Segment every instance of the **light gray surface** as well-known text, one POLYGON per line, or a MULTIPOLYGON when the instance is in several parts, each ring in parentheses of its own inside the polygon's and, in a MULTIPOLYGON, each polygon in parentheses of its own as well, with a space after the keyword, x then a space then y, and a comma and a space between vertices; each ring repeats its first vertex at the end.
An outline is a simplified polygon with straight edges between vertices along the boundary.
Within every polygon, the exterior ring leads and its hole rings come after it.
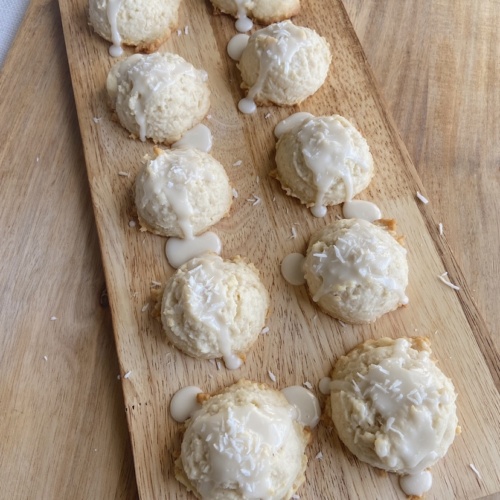
POLYGON ((29 0, 0 0, 0 68, 2 68, 9 49, 19 28, 25 12, 29 4, 29 0))

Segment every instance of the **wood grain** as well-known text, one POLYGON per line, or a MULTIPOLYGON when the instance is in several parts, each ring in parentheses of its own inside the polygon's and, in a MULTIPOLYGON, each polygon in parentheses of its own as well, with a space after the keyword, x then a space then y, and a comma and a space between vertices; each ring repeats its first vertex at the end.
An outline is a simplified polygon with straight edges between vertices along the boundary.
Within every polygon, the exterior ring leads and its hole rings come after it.
POLYGON ((102 498, 135 498, 137 493, 120 383, 116 379, 119 372, 109 311, 98 304, 104 280, 81 142, 70 82, 58 5, 55 1, 33 0, 15 45, 10 53, 0 76, 0 182, 2 243, 0 247, 0 497, 5 499, 102 498))
MULTIPOLYGON (((376 152, 377 164, 388 164, 388 170, 367 194, 378 202, 387 214, 397 216, 410 244, 412 268, 416 270, 410 290, 412 306, 366 328, 354 328, 344 332, 331 320, 316 312, 303 291, 284 288, 276 265, 289 249, 302 248, 315 222, 267 180, 272 154, 271 126, 286 113, 272 108, 273 122, 268 126, 262 109, 257 116, 244 121, 233 109, 238 90, 234 82, 228 82, 227 75, 237 76, 231 64, 222 55, 214 61, 209 75, 219 101, 210 125, 217 141, 214 155, 230 168, 231 160, 243 159, 248 170, 230 171, 231 180, 242 194, 261 189, 267 202, 257 209, 246 205, 241 195, 231 218, 217 228, 224 240, 226 256, 237 252, 251 256, 268 275, 267 284, 279 301, 270 325, 272 334, 257 346, 243 372, 264 380, 267 366, 279 376, 279 387, 308 378, 314 381, 328 370, 335 357, 363 338, 418 329, 420 333, 440 332, 433 341, 444 371, 453 376, 461 394, 461 421, 467 423, 467 431, 457 442, 444 462, 437 467, 437 482, 432 493, 437 498, 453 496, 470 498, 498 490, 498 475, 493 468, 498 451, 498 399, 476 341, 489 338, 472 305, 468 310, 470 326, 454 293, 435 283, 435 273, 454 262, 445 243, 436 244, 435 220, 427 207, 421 214, 412 196, 419 185, 405 152, 390 124, 365 66, 365 61, 342 10, 335 2, 332 19, 323 19, 318 10, 297 18, 297 22, 316 26, 343 50, 336 57, 338 66, 346 70, 346 81, 352 80, 357 92, 332 77, 323 92, 304 104, 303 108, 313 112, 340 112, 354 117, 376 152), (290 223, 301 220, 300 239, 288 242, 290 223), (472 460, 487 479, 479 485, 467 467, 472 460), (479 379, 481 386, 475 391, 466 381, 479 379), (260 228, 269 224, 273 231, 263 234, 260 228), (481 449, 483 443, 491 443, 486 453, 481 449), (392 174, 397 173, 399 184, 394 185, 392 174), (255 176, 260 175, 261 185, 256 185, 255 176), (311 367, 311 358, 317 360, 317 367, 311 367), (431 229, 432 239, 426 231, 426 226, 431 229), (440 311, 434 307, 437 297, 440 311), (338 337, 331 338, 332 329, 338 337)), ((131 368, 133 374, 124 387, 140 488, 146 498, 173 488, 168 451, 175 431, 165 409, 170 394, 189 379, 187 370, 196 369, 196 380, 209 390, 233 379, 234 373, 217 373, 210 367, 186 359, 163 344, 158 327, 140 313, 143 302, 149 298, 149 279, 163 279, 169 273, 162 259, 162 242, 157 238, 138 235, 128 229, 127 180, 116 178, 117 170, 137 171, 136 159, 151 146, 126 144, 126 135, 106 120, 110 118, 102 98, 103 76, 110 63, 106 56, 106 44, 91 35, 86 26, 83 4, 75 2, 61 7, 67 32, 80 36, 67 40, 89 173, 108 282, 111 287, 115 331, 122 372, 131 368), (99 127, 91 121, 92 116, 105 116, 99 127), (101 153, 113 155, 101 158, 91 151, 97 147, 101 153), (71 59, 72 49, 79 59, 71 59)), ((308 499, 327 490, 354 497, 365 494, 397 497, 397 489, 387 491, 388 483, 344 453, 338 453, 338 442, 330 447, 327 430, 321 429, 310 456, 320 448, 329 458, 323 462, 312 462, 308 473, 309 485, 300 492, 308 499)), ((212 19, 206 27, 206 12, 193 9, 188 22, 207 43, 203 56, 218 47, 222 50, 232 31, 232 24, 224 18, 212 19)), ((206 67, 202 55, 188 57, 191 41, 172 40, 167 46, 206 67)), ((458 295, 463 304, 469 304, 467 289, 458 295)), ((458 267, 452 271, 452 277, 462 283, 458 267)))

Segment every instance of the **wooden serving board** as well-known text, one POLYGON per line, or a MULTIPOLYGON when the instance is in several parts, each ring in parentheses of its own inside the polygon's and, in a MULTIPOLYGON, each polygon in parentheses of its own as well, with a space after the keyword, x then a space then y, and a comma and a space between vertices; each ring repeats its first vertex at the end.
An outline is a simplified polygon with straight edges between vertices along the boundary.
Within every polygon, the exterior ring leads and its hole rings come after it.
MULTIPOLYGON (((164 256, 165 239, 128 226, 133 217, 131 197, 134 179, 144 155, 152 152, 153 144, 130 140, 127 132, 112 120, 105 93, 106 74, 115 61, 107 55, 109 44, 93 33, 86 20, 86 0, 60 1, 64 33, 100 241, 122 375, 131 372, 122 382, 141 498, 182 498, 189 496, 173 477, 173 454, 178 449, 180 426, 169 417, 168 406, 172 394, 185 385, 197 385, 209 392, 245 377, 281 388, 309 381, 316 385, 320 378, 328 374, 335 360, 363 340, 385 336, 429 335, 442 370, 452 378, 459 394, 458 411, 463 433, 457 437, 447 456, 434 467, 434 485, 427 498, 474 498, 500 491, 498 464, 500 436, 499 362, 486 340, 490 338, 451 252, 439 233, 430 208, 416 199, 416 191, 425 192, 380 97, 372 75, 341 1, 303 0, 302 13, 293 21, 315 29, 329 40, 334 57, 326 84, 312 97, 294 109, 261 108, 251 117, 238 113, 236 105, 241 96, 238 71, 224 50, 228 41, 235 33, 233 20, 225 16, 213 16, 208 1, 184 0, 181 8, 180 29, 161 49, 178 53, 208 73, 212 96, 211 116, 204 121, 214 135, 213 156, 222 162, 239 197, 234 200, 230 215, 213 229, 222 237, 224 258, 241 255, 257 265, 273 300, 268 335, 261 335, 242 368, 236 371, 220 370, 212 363, 189 358, 165 343, 160 324, 149 315, 153 282, 163 282, 173 273, 164 256), (386 216, 397 219, 400 232, 406 236, 410 264, 409 306, 384 316, 371 326, 344 326, 317 310, 303 287, 289 287, 280 274, 279 263, 288 252, 304 251, 311 231, 332 221, 340 210, 330 209, 326 219, 316 219, 295 200, 287 197, 269 174, 274 165, 273 128, 277 122, 299 109, 318 115, 339 113, 354 122, 369 142, 377 170, 373 183, 358 198, 374 200, 386 216), (436 277, 446 271, 461 288, 459 293, 445 286, 436 277), (256 195, 263 201, 256 206, 247 200, 256 195), (471 463, 482 473, 479 479, 470 468, 471 463), (268 377, 268 369, 278 377, 274 384, 268 377), (298 234, 291 239, 294 224, 298 234), (118 172, 129 172, 129 177, 120 176, 118 172), (232 166, 241 159, 242 166, 232 166)), ((306 484, 299 490, 300 498, 403 498, 395 476, 384 477, 349 454, 339 442, 331 426, 321 423, 312 435, 306 484), (321 450, 324 459, 314 459, 321 450)))

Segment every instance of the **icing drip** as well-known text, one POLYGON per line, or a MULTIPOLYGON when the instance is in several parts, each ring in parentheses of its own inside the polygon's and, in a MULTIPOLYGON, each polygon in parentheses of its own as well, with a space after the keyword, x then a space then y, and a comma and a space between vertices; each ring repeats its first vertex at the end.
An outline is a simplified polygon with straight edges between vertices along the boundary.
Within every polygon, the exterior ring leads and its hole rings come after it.
POLYGON ((399 483, 401 488, 405 494, 409 496, 420 497, 430 490, 432 485, 432 475, 430 471, 427 470, 414 474, 400 476, 399 483))
MULTIPOLYGON (((370 223, 358 219, 355 224, 338 239, 335 244, 326 248, 320 253, 313 254, 313 266, 316 274, 322 278, 322 284, 312 298, 316 302, 340 285, 348 284, 352 286, 365 282, 368 277, 373 282, 379 284, 389 291, 397 293, 401 303, 406 304, 408 300, 403 286, 387 275, 392 259, 387 251, 384 243, 372 235, 369 229, 370 223)), ((406 249, 398 244, 398 251, 406 254, 406 249)))
POLYGON ((321 414, 321 410, 318 399, 316 397, 312 392, 301 386, 290 386, 281 391, 285 396, 287 400, 297 411, 297 421, 301 423, 301 424, 310 428, 314 428, 319 422, 321 414))
POLYGON ((367 220, 368 222, 372 222, 381 218, 382 214, 380 208, 375 204, 371 202, 362 200, 354 200, 350 201, 346 201, 343 205, 342 209, 344 218, 348 219, 353 218, 367 220))
POLYGON ((211 132, 209 128, 202 124, 198 124, 184 134, 182 138, 170 146, 173 148, 193 148, 207 153, 211 150, 212 146, 212 136, 211 132))
POLYGON ((117 22, 118 12, 120 8, 122 0, 108 0, 106 11, 107 16, 111 31, 112 44, 110 48, 109 47, 109 52, 112 57, 118 57, 123 54, 123 50, 121 46, 121 37, 117 27, 117 22))
POLYGON ((248 17, 248 13, 244 4, 248 1, 246 0, 235 0, 237 5, 237 20, 235 24, 236 29, 241 33, 244 33, 251 30, 253 26, 252 20, 248 17))
POLYGON ((281 264, 281 272, 285 280, 292 285, 297 286, 305 284, 305 279, 303 269, 303 265, 305 258, 302 254, 298 253, 293 253, 286 256, 283 260, 281 264))
POLYGON ((269 71, 274 67, 280 67, 283 73, 286 74, 290 71, 290 64, 296 52, 311 43, 306 37, 305 32, 299 27, 288 21, 277 23, 266 28, 266 34, 258 33, 257 35, 261 45, 257 50, 259 61, 259 70, 257 80, 248 91, 247 97, 239 101, 238 107, 241 112, 247 114, 253 113, 256 109, 255 98, 262 90, 267 81, 269 71))
POLYGON ((230 58, 235 61, 239 61, 243 52, 248 44, 249 36, 245 34, 238 34, 233 36, 229 42, 227 46, 227 52, 230 58))
POLYGON ((353 183, 351 173, 347 161, 351 160, 365 170, 369 168, 355 154, 353 142, 346 129, 340 122, 316 118, 304 122, 297 135, 305 163, 312 173, 314 184, 316 188, 316 197, 311 211, 315 217, 322 217, 326 215, 326 208, 324 204, 324 197, 334 182, 340 177, 344 183, 346 200, 351 201, 353 194, 353 183))
POLYGON ((189 286, 194 293, 190 297, 189 302, 192 309, 200 312, 200 321, 209 326, 214 333, 217 339, 218 348, 228 369, 236 369, 241 366, 242 362, 240 358, 231 351, 231 332, 224 315, 227 301, 225 285, 225 276, 215 264, 215 261, 207 258, 204 266, 199 265, 189 271, 189 286))
POLYGON ((187 420, 197 410, 202 406, 198 403, 196 398, 197 394, 202 393, 202 391, 199 387, 193 386, 187 386, 176 392, 173 396, 170 403, 170 413, 173 419, 181 423, 187 420))

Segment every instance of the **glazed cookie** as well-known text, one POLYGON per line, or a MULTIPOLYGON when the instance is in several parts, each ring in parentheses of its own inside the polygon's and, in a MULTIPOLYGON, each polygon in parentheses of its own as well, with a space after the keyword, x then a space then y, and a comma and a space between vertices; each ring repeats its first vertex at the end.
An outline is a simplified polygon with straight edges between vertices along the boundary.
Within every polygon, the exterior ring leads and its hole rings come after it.
POLYGON ((300 103, 319 89, 326 79, 331 59, 331 55, 328 42, 313 30, 308 28, 297 26, 289 21, 283 21, 254 32, 250 37, 247 45, 243 51, 238 65, 242 78, 242 88, 248 89, 247 97, 238 103, 240 111, 247 113, 255 112, 255 104, 265 105, 272 103, 282 106, 290 106, 300 103))
POLYGON ((337 361, 332 372, 330 387, 330 406, 331 416, 340 438, 350 451, 361 460, 375 467, 403 475, 411 475, 401 479, 401 484, 406 493, 418 496, 426 491, 426 485, 430 487, 427 469, 444 456, 459 430, 455 404, 456 394, 451 380, 444 375, 432 359, 429 341, 424 338, 403 338, 395 339, 384 338, 376 341, 368 340, 337 361), (409 481, 427 483, 408 491, 404 488, 409 481))
POLYGON ((203 232, 228 214, 232 201, 232 189, 223 166, 209 154, 193 149, 181 149, 163 150, 155 147, 155 158, 148 159, 136 178, 135 187, 135 202, 140 223, 142 227, 156 234, 171 237, 190 238, 203 232))
POLYGON ((196 358, 208 359, 223 358, 227 368, 234 369, 239 367, 246 352, 255 341, 264 327, 269 307, 269 295, 261 281, 257 269, 251 264, 247 264, 240 258, 229 261, 211 253, 201 257, 192 259, 178 269, 176 273, 168 280, 163 295, 161 311, 161 319, 167 338, 172 344, 185 353, 196 358))
POLYGON ((158 143, 170 144, 180 139, 183 134, 201 121, 208 112, 210 105, 210 93, 207 83, 207 75, 205 71, 196 69, 179 55, 168 53, 156 53, 148 55, 135 54, 116 64, 110 70, 107 80, 107 89, 111 104, 122 126, 134 136, 144 141, 147 137, 158 143))
POLYGON ((381 221, 375 224, 359 219, 341 219, 313 234, 309 243, 303 269, 309 292, 314 300, 325 312, 333 317, 349 323, 368 323, 408 302, 405 292, 408 281, 407 251, 396 239, 393 231, 394 221, 381 221))
POLYGON ((112 56, 118 56, 122 54, 121 43, 134 46, 141 51, 152 52, 157 49, 160 44, 170 36, 171 30, 177 26, 180 0, 89 0, 89 17, 90 23, 96 32, 106 40, 113 42, 113 46, 109 49, 112 56))
POLYGON ((204 401, 201 408, 189 420, 183 436, 180 455, 175 464, 176 478, 199 498, 232 499, 264 498, 270 500, 290 499, 304 481, 307 462, 305 451, 310 434, 295 418, 295 410, 281 393, 262 384, 242 380, 204 401))
POLYGON ((215 8, 222 12, 238 18, 244 17, 248 17, 262 24, 266 25, 287 19, 297 14, 300 9, 300 0, 210 0, 215 8))
POLYGON ((277 125, 275 134, 279 136, 276 148, 276 162, 277 168, 271 175, 277 178, 288 195, 299 198, 302 203, 311 208, 314 215, 320 217, 326 215, 326 206, 339 204, 350 200, 368 186, 374 174, 373 159, 366 141, 363 137, 349 121, 338 115, 318 117, 301 113, 292 116, 277 125), (289 119, 291 126, 287 131, 286 123, 289 119), (295 125, 293 119, 300 118, 295 125), (279 125, 285 125, 283 132, 279 125))

